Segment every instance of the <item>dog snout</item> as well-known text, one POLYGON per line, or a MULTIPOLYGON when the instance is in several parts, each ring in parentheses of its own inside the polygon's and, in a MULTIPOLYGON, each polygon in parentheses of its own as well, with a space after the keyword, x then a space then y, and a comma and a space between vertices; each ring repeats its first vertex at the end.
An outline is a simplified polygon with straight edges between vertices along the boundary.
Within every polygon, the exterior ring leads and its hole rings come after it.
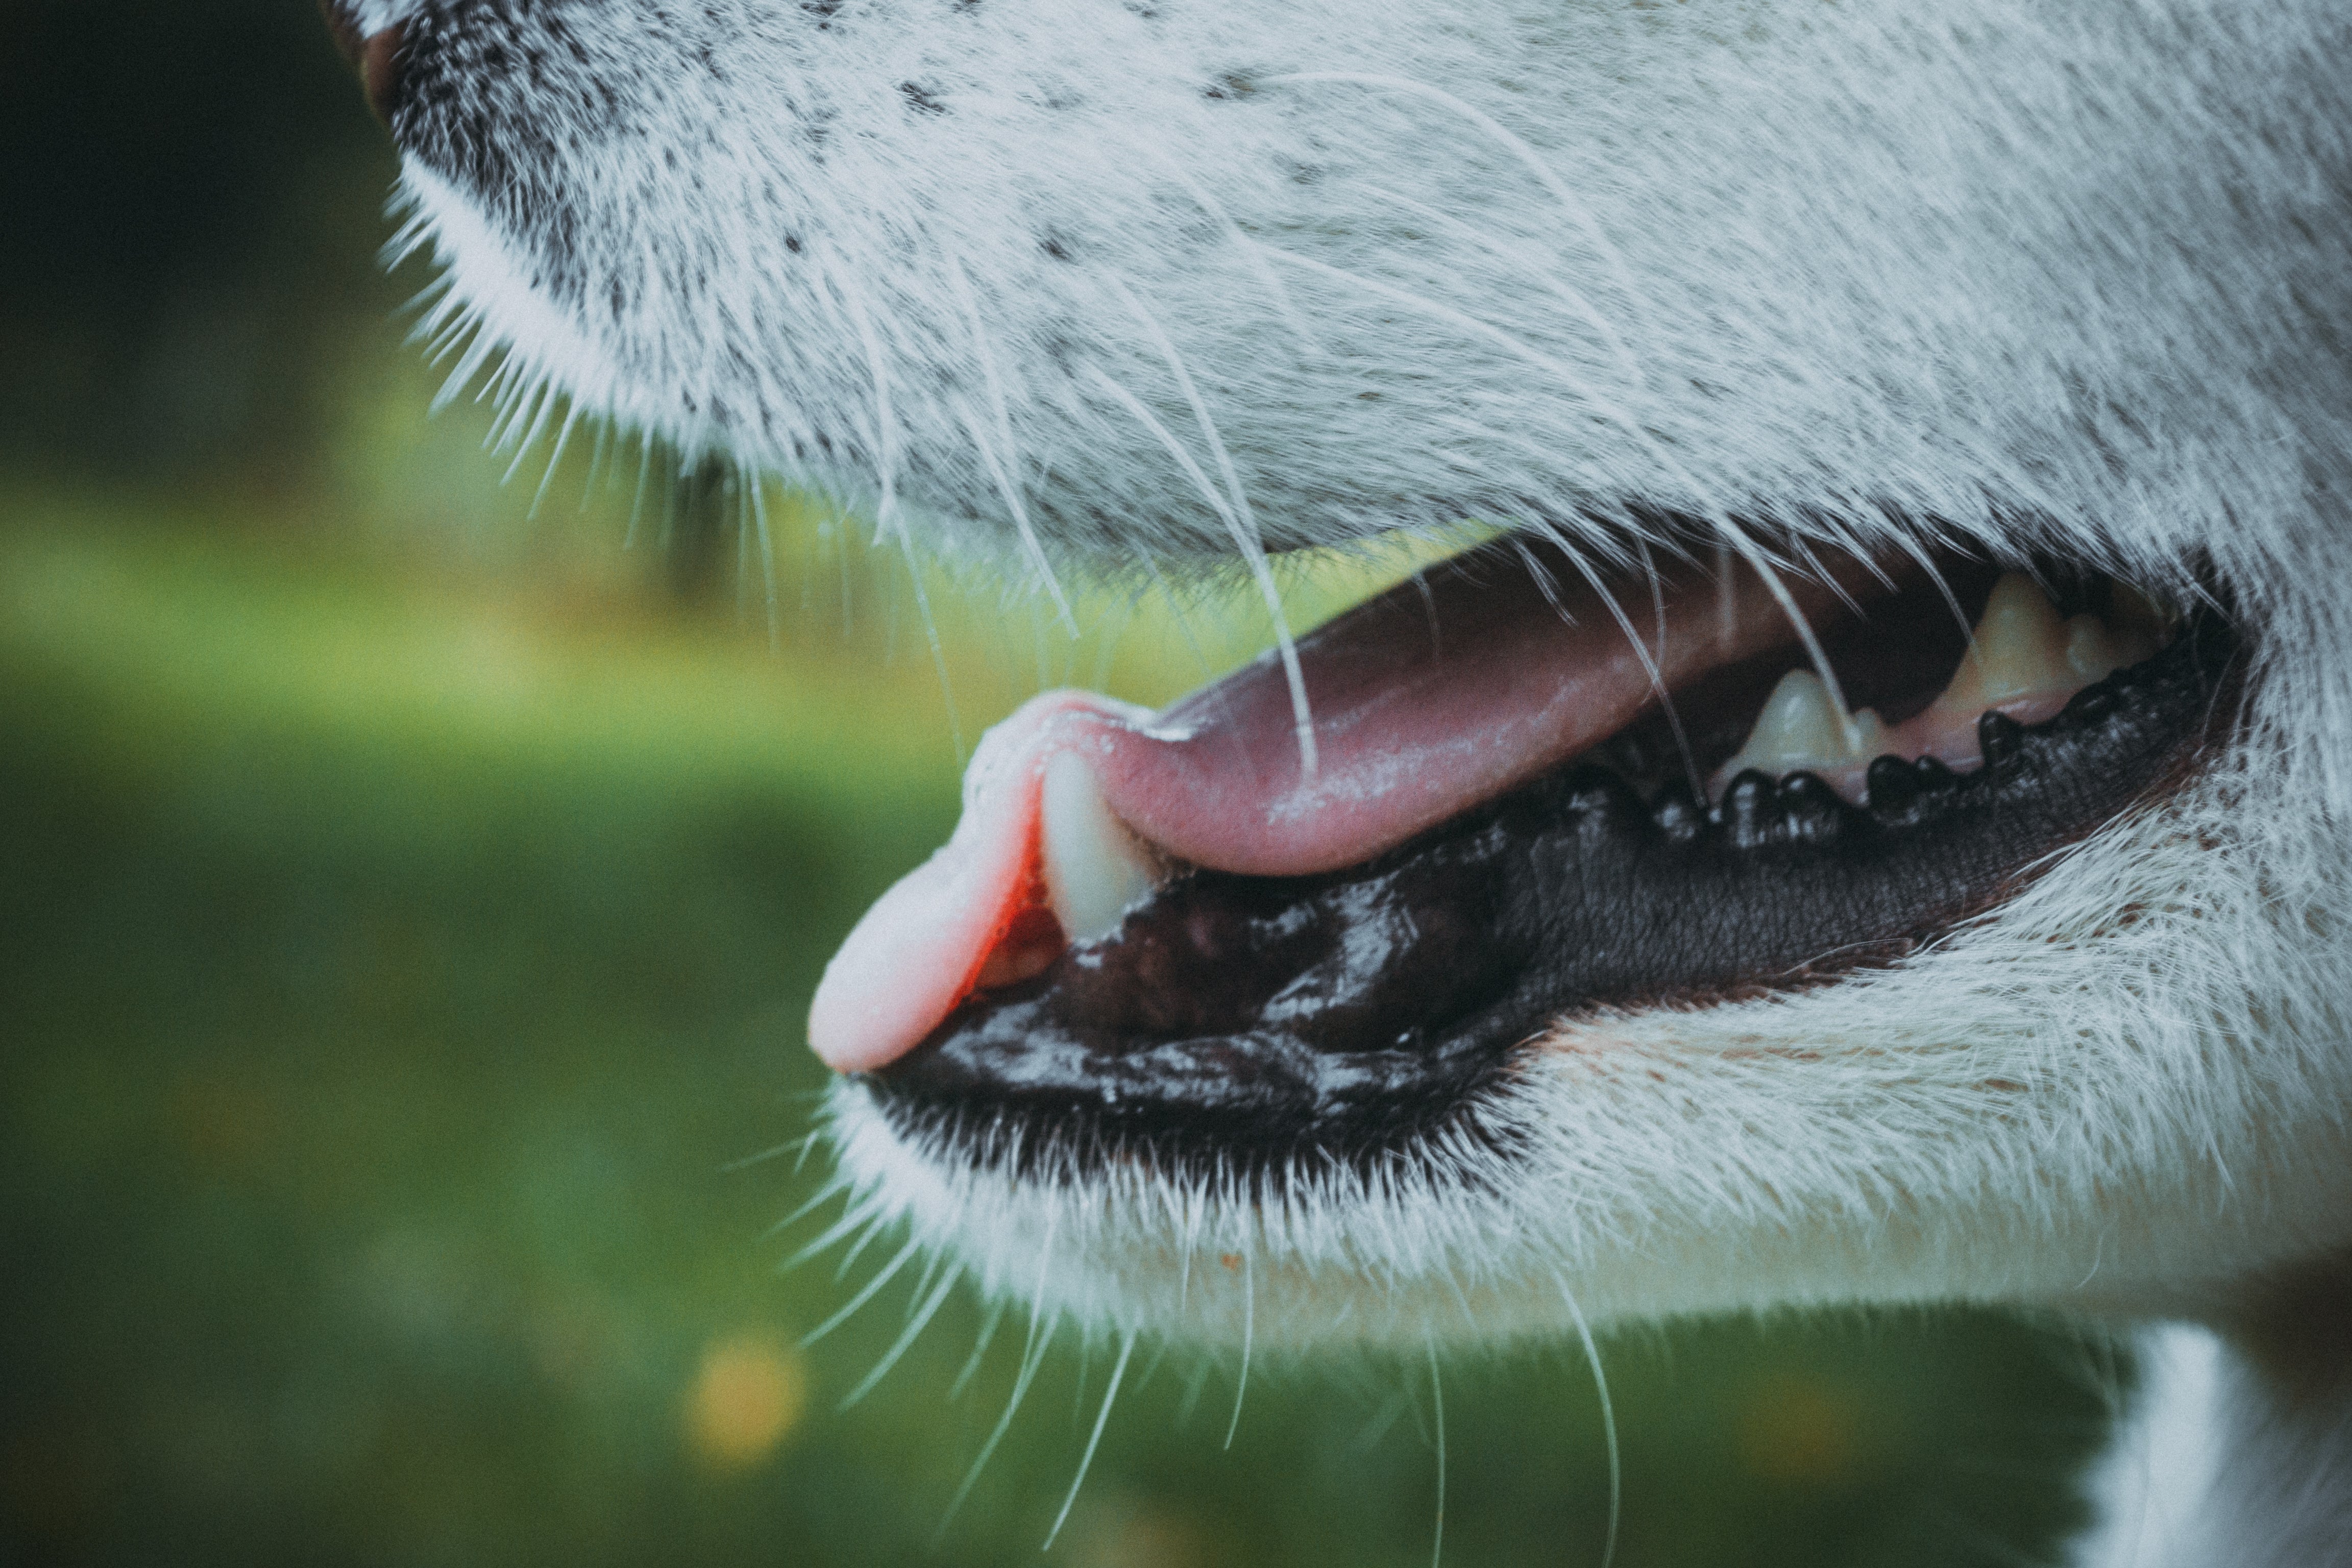
POLYGON ((379 119, 389 124, 400 89, 404 49, 402 27, 397 25, 370 30, 362 22, 356 7, 345 0, 321 0, 321 9, 340 49, 359 73, 368 105, 379 119))

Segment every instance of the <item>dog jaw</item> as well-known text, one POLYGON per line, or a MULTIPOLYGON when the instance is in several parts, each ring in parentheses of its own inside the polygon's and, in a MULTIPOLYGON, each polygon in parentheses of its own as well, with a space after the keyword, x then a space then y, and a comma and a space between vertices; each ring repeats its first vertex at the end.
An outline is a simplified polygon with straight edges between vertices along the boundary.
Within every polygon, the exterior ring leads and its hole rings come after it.
POLYGON ((964 1265, 982 1290, 1097 1326, 1270 1345, 1509 1338, 1586 1321, 1864 1300, 2007 1302, 2117 1315, 2210 1309, 2245 1275, 2352 1241, 2352 1016, 2305 934, 2340 921, 2347 859, 2264 826, 2280 805, 2256 771, 2221 770, 2163 805, 2112 826, 2005 907, 1905 963, 1790 994, 1566 1022, 1520 1054, 1507 1080, 1424 1147, 1367 1173, 1311 1165, 1251 1184, 1181 1181, 1109 1160, 1080 1177, 975 1170, 893 1127, 854 1080, 835 1086, 829 1113, 855 1210, 908 1228, 964 1265))

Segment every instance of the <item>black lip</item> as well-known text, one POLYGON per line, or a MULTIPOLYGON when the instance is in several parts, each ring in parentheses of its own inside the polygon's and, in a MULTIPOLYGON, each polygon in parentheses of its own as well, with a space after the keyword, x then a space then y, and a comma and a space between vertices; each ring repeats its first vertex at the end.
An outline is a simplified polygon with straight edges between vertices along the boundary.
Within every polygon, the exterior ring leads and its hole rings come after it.
POLYGON ((951 1139, 970 1162, 1046 1173, 1106 1158, 1136 1158, 1250 1179, 1308 1156, 1363 1166, 1453 1123, 1481 1089, 1507 1071, 1514 1048, 1560 1019, 1611 1006, 1692 1003, 1809 984, 1895 958, 2015 891, 2043 859, 2182 775, 2213 729, 2237 644, 2221 616, 2205 610, 2150 659, 2082 690, 2051 721, 2029 728, 1988 713, 1978 730, 1988 764, 1968 774, 1883 758, 1869 771, 1869 804, 1850 805, 1811 774, 1741 774, 1712 814, 1678 784, 1644 802, 1613 772, 1573 765, 1473 811, 1360 868, 1316 877, 1270 879, 1198 871, 1166 887, 1106 941, 1066 952, 1041 976, 967 1002, 912 1054, 864 1081, 902 1131, 951 1139))

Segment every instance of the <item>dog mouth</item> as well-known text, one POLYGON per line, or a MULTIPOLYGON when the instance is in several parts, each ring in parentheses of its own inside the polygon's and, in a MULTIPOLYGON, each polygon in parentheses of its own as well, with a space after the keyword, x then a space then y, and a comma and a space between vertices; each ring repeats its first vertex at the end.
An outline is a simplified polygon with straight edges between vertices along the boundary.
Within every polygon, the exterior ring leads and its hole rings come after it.
POLYGON ((1155 715, 1072 691, 1041 696, 988 736, 972 762, 955 837, 877 903, 828 968, 810 1019, 817 1054, 857 1080, 896 1127, 973 1165, 1048 1175, 1120 1158, 1250 1178, 1309 1159, 1364 1165, 1461 1126, 1524 1047, 1563 1022, 1614 1009, 1693 1005, 1802 986, 1895 960, 2021 889, 2064 848, 2187 775, 2214 731, 2236 639, 2213 604, 2172 610, 2105 576, 2042 562, 2015 572, 1947 554, 1872 560, 1814 550, 1588 573, 1559 551, 1517 541, 1437 567, 1155 715))

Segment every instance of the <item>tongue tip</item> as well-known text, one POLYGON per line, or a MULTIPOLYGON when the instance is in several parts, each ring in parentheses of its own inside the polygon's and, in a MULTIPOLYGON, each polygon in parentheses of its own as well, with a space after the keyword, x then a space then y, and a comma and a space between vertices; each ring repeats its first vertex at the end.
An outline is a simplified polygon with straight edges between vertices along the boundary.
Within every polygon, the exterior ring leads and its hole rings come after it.
POLYGON ((824 971, 812 1002, 807 1030, 811 1049, 830 1069, 845 1074, 878 1071, 914 1050, 971 994, 1003 948, 1038 940, 1039 912, 1050 905, 1042 868, 1042 799, 1048 765, 1064 748, 1055 721, 1073 711, 1131 725, 1139 714, 1090 693, 1055 690, 1034 700, 983 737, 966 774, 963 814, 949 843, 888 889, 864 915, 824 971))
POLYGON ((910 1051, 954 1008, 968 978, 957 950, 969 944, 969 918, 959 919, 955 888, 968 879, 943 852, 889 890, 864 917, 826 968, 812 1000, 808 1023, 809 1046, 821 1061, 838 1073, 859 1073, 879 1069, 910 1051))

